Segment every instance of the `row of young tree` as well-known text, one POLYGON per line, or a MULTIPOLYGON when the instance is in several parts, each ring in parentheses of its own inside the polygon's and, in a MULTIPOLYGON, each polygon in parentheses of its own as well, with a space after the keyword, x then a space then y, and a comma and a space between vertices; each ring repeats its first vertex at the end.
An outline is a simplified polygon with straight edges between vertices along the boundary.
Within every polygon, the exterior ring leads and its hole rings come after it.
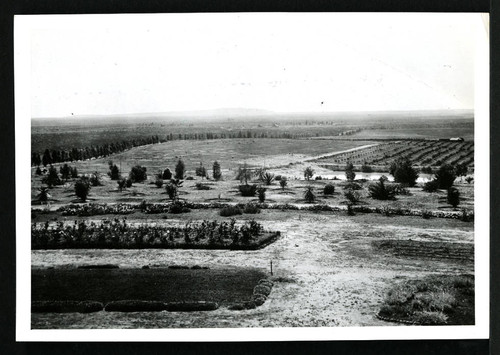
POLYGON ((158 135, 153 136, 130 140, 95 146, 90 146, 83 148, 74 148, 67 150, 47 149, 41 154, 38 152, 32 152, 31 161, 31 166, 38 166, 42 165, 45 167, 51 164, 65 162, 84 160, 93 158, 106 157, 112 154, 122 152, 131 148, 144 145, 159 143, 163 142, 158 135))

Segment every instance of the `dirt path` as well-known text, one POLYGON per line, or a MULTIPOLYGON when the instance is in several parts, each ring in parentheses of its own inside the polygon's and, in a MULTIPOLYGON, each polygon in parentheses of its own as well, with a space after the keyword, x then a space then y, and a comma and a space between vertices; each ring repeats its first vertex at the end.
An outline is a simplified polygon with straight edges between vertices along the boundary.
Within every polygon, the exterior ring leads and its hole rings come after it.
POLYGON ((264 227, 286 231, 281 239, 261 250, 253 251, 189 250, 80 250, 32 251, 32 267, 75 265, 94 263, 115 263, 123 267, 138 267, 156 264, 206 265, 212 268, 239 267, 255 267, 269 272, 269 263, 273 261, 274 276, 291 278, 294 282, 276 282, 268 301, 262 306, 253 310, 232 311, 222 308, 215 311, 185 314, 179 313, 139 313, 129 314, 100 312, 88 315, 76 314, 37 314, 33 316, 33 328, 52 327, 73 328, 92 327, 113 328, 214 327, 279 327, 302 326, 369 326, 394 325, 379 320, 374 316, 388 288, 395 282, 432 273, 450 273, 473 272, 473 263, 462 263, 451 261, 411 259, 402 259, 373 250, 372 241, 386 238, 410 238, 416 235, 439 235, 440 239, 471 242, 473 238, 473 231, 460 231, 447 227, 429 230, 424 227, 397 231, 390 225, 381 225, 374 228, 364 223, 362 219, 350 219, 346 217, 323 215, 310 215, 305 218, 298 213, 283 221, 263 221, 264 227))

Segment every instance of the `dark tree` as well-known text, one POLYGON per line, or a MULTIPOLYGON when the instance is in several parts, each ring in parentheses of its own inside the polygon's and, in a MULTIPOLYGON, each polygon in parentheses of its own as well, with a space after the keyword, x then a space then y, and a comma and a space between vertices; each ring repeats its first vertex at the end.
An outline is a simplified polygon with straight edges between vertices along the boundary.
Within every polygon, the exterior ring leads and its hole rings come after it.
POLYGON ((52 164, 52 157, 49 150, 47 148, 44 152, 42 159, 42 163, 44 167, 48 165, 52 164))
POLYGON ((411 161, 406 157, 400 157, 393 162, 390 167, 390 174, 394 176, 394 181, 411 187, 415 186, 418 175, 417 170, 413 168, 411 161))
POLYGON ((279 182, 282 189, 284 191, 287 185, 288 185, 287 178, 285 177, 281 177, 280 182, 279 182))
POLYGON ((349 181, 353 181, 355 179, 356 175, 354 171, 354 167, 352 163, 350 162, 349 161, 346 165, 345 170, 346 179, 349 181))
POLYGON ((33 166, 39 166, 41 163, 41 159, 39 154, 34 152, 32 153, 31 164, 33 166))
POLYGON ((133 166, 130 172, 129 175, 130 180, 134 183, 145 181, 147 178, 147 168, 139 165, 133 166))
POLYGON ((60 167, 60 171, 62 179, 67 180, 69 179, 71 171, 70 167, 65 163, 64 165, 60 167))
POLYGON ((453 184, 456 178, 455 170, 452 165, 447 164, 443 164, 438 170, 435 174, 435 179, 437 182, 440 189, 449 189, 453 184))
POLYGON ((201 162, 200 161, 200 165, 195 169, 195 172, 196 176, 199 176, 203 178, 207 176, 206 168, 203 166, 201 162))
POLYGON ((88 181, 82 180, 80 180, 76 182, 74 187, 76 196, 80 198, 82 201, 86 201, 87 197, 89 193, 90 187, 90 183, 89 185, 88 181))
POLYGON ((468 172, 468 168, 467 165, 462 163, 455 166, 455 172, 456 176, 461 177, 466 176, 468 172))
POLYGON ((38 175, 42 175, 42 172, 39 166, 38 166, 35 171, 35 174, 38 175))
POLYGON ((170 180, 172 178, 172 174, 170 170, 167 168, 163 171, 163 176, 161 177, 165 180, 170 180))
POLYGON ((180 159, 179 159, 176 165, 175 170, 175 179, 180 179, 180 180, 184 179, 185 167, 185 166, 184 162, 180 159))
POLYGON ((258 198, 261 203, 263 203, 265 201, 266 197, 266 188, 262 187, 258 187, 257 190, 258 198))
POLYGON ((308 186, 305 191, 304 194, 304 198, 308 203, 312 203, 316 200, 316 196, 314 192, 314 188, 312 186, 308 186))
POLYGON ((222 177, 221 168, 220 164, 216 161, 213 164, 213 176, 214 180, 219 181, 221 178, 222 177))
POLYGON ((335 186, 333 184, 329 183, 328 184, 324 186, 324 190, 323 191, 324 195, 333 195, 335 191, 335 186))
POLYGON ((447 192, 447 202, 455 208, 459 205, 460 201, 460 194, 458 189, 454 187, 450 187, 447 192))
POLYGON ((110 169, 109 173, 108 173, 111 179, 112 180, 116 180, 120 179, 120 173, 119 169, 116 164, 112 164, 114 165, 110 165, 109 168, 110 169))
POLYGON ((62 184, 61 183, 61 181, 58 175, 56 168, 51 165, 49 168, 48 173, 48 174, 42 181, 42 182, 47 184, 50 188, 51 187, 62 184))
POLYGON ((304 178, 309 181, 312 177, 314 175, 314 171, 311 167, 307 167, 304 171, 304 178))

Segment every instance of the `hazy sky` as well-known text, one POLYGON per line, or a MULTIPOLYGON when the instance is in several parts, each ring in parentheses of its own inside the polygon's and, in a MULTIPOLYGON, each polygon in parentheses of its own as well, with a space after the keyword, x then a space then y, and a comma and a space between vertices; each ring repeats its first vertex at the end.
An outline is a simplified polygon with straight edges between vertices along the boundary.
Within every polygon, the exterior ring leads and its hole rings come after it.
POLYGON ((252 108, 286 112, 308 112, 377 110, 471 109, 474 102, 474 49, 475 27, 480 19, 479 14, 325 14, 173 14, 161 15, 73 16, 61 22, 55 17, 33 31, 31 38, 32 95, 32 117, 55 117, 72 115, 186 111, 226 108, 252 108))

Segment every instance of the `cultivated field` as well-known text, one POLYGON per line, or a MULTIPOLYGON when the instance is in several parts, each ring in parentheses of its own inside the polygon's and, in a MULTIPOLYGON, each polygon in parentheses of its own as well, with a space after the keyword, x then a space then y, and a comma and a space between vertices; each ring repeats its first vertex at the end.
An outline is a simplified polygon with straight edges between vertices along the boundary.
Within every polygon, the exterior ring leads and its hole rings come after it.
MULTIPOLYGON (((216 302, 218 308, 210 311, 124 312, 64 313, 52 312, 32 313, 32 328, 145 328, 214 327, 365 326, 418 324, 473 324, 474 224, 474 142, 468 139, 462 142, 435 140, 437 134, 426 136, 429 120, 422 124, 403 127, 409 139, 382 140, 379 131, 365 128, 347 136, 310 140, 322 126, 345 132, 358 129, 354 123, 344 126, 325 120, 301 125, 296 120, 288 123, 310 137, 272 138, 178 139, 138 147, 97 159, 69 162, 79 176, 62 178, 60 171, 62 163, 54 164, 58 176, 54 186, 46 188, 50 171, 32 171, 32 299, 43 302, 95 301, 216 302), (463 164, 468 170, 460 176, 453 175, 450 182, 459 193, 459 201, 450 200, 450 192, 440 185, 431 191, 427 181, 439 181, 438 172, 446 163, 453 167, 463 164), (419 178, 412 184, 401 184, 389 172, 390 165, 403 157, 408 157, 419 178), (147 179, 121 186, 108 175, 110 159, 118 167, 122 178, 127 178, 133 166, 146 167, 147 179), (184 163, 182 182, 155 176, 167 168, 174 174, 180 158, 184 163), (411 304, 411 317, 401 318, 409 296, 420 299, 419 305, 411 304), (75 186, 79 183, 91 188, 85 198, 76 195, 75 186), (214 179, 212 165, 216 160, 220 163, 222 178, 214 179), (348 162, 353 163, 355 178, 344 171, 348 162), (199 176, 200 162, 206 169, 208 177, 199 176), (263 189, 245 195, 252 185, 263 189), (114 269, 99 269, 99 265, 113 265, 114 269), (464 310, 466 316, 457 316, 456 309, 464 310), (116 285, 104 292, 101 285, 116 285), (88 286, 85 294, 74 291, 88 286), (255 173, 257 168, 265 169, 260 176, 255 173), (367 172, 363 165, 369 165, 373 172, 367 172), (389 179, 380 182, 382 174, 389 179)), ((92 127, 102 144, 126 136, 120 131, 92 127)), ((74 127, 61 127, 57 133, 42 127, 51 137, 89 134, 74 127)), ((466 138, 471 127, 460 118, 453 133, 466 138)), ((185 133, 215 130, 214 125, 187 126, 185 133)), ((136 125, 129 125, 126 134, 142 134, 136 125)), ((267 121, 258 121, 252 127, 265 131, 267 121)), ((38 147, 51 143, 37 135, 38 147)), ((146 129, 149 134, 162 123, 157 122, 146 129)))

